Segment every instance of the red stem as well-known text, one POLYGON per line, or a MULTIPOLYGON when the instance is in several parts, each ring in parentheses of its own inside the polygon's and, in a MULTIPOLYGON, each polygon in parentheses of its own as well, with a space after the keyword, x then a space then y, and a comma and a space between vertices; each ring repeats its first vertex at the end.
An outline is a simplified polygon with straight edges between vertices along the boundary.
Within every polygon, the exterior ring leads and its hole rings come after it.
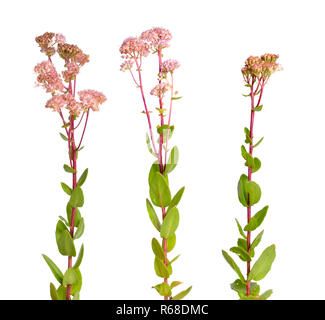
MULTIPOLYGON (((77 162, 76 153, 77 151, 75 143, 74 131, 73 126, 74 128, 74 118, 72 114, 70 117, 70 128, 69 145, 71 145, 72 153, 72 167, 75 171, 76 172, 77 170, 77 162)), ((70 234, 73 239, 74 234, 75 220, 75 215, 76 209, 72 207, 71 219, 70 230, 70 234)), ((72 189, 75 189, 77 185, 77 173, 72 173, 72 189)), ((70 300, 71 292, 71 286, 69 285, 68 284, 67 289, 66 300, 70 300)), ((72 266, 72 256, 68 256, 68 269, 73 267, 72 266)))
POLYGON ((135 58, 134 58, 137 68, 139 80, 139 85, 143 101, 147 118, 149 127, 150 137, 152 142, 152 146, 155 154, 157 155, 157 152, 153 135, 152 127, 151 122, 150 115, 147 106, 143 90, 143 87, 141 73, 140 66, 137 59, 135 58))
MULTIPOLYGON (((251 91, 250 95, 251 99, 251 108, 250 129, 250 139, 251 141, 249 145, 249 151, 250 155, 253 155, 253 139, 254 119, 255 113, 254 108, 258 106, 260 104, 262 96, 265 83, 259 79, 257 87, 261 86, 261 89, 258 101, 255 107, 255 95, 257 90, 254 91, 254 84, 256 79, 254 77, 252 80, 251 87, 251 91)), ((251 231, 247 231, 247 250, 250 255, 251 237, 251 231)), ((246 288, 246 295, 250 297, 251 289, 251 281, 247 281, 246 288)), ((251 218, 251 206, 247 206, 247 222, 248 224, 251 218)), ((248 181, 251 181, 252 175, 252 170, 249 166, 248 169, 248 181)), ((249 274, 251 269, 250 266, 250 261, 247 261, 247 278, 249 274)), ((249 196, 248 198, 248 205, 249 203, 249 196)))
MULTIPOLYGON (((164 135, 162 132, 159 137, 159 154, 158 156, 160 171, 163 175, 164 170, 163 157, 163 139, 164 135)), ((168 265, 167 252, 167 239, 163 237, 163 249, 165 256, 165 260, 164 262, 166 266, 168 265)), ((158 49, 159 70, 159 74, 161 72, 162 64, 162 53, 160 48, 160 50, 158 49)), ((159 98, 159 107, 161 111, 163 108, 163 103, 161 95, 159 98)), ((160 114, 160 123, 162 127, 164 124, 164 118, 162 112, 160 114)), ((166 213, 165 208, 162 208, 162 220, 164 220, 166 215, 166 213)), ((164 282, 168 285, 168 278, 164 278, 164 282)), ((168 296, 164 296, 164 300, 168 300, 168 296)), ((159 79, 159 84, 161 84, 161 79, 159 79)))

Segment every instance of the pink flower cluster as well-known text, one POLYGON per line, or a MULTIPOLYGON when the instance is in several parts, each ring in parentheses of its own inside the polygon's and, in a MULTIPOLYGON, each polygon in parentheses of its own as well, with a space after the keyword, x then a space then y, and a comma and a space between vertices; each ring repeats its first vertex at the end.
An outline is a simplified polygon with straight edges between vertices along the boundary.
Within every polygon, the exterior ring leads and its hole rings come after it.
POLYGON ((150 46, 152 48, 157 51, 167 47, 169 47, 169 43, 172 38, 172 35, 169 30, 162 28, 157 27, 149 30, 145 31, 141 34, 140 39, 147 42, 150 46))
POLYGON ((76 75, 78 74, 80 69, 78 65, 75 63, 67 63, 66 66, 67 68, 68 69, 62 72, 63 78, 66 82, 68 82, 76 79, 76 75))
POLYGON ((55 93, 56 91, 63 92, 64 92, 64 86, 62 80, 60 76, 53 65, 50 61, 44 61, 44 62, 37 64, 34 69, 37 74, 38 74, 37 79, 38 84, 43 86, 46 90, 46 92, 48 92, 55 93))
POLYGON ((42 35, 35 38, 35 41, 39 44, 42 53, 43 51, 46 55, 51 56, 55 54, 56 50, 54 46, 56 44, 61 44, 65 43, 65 38, 62 34, 58 34, 47 32, 42 35))
POLYGON ((134 62, 135 61, 129 60, 127 60, 123 62, 120 67, 120 71, 124 72, 128 70, 131 70, 133 66, 134 62))
POLYGON ((162 63, 162 66, 161 71, 164 73, 172 72, 176 69, 180 67, 180 63, 176 60, 172 59, 168 59, 162 63))
POLYGON ((93 90, 84 90, 79 92, 78 93, 79 97, 85 109, 91 108, 94 111, 99 111, 99 105, 103 103, 107 100, 104 94, 100 92, 93 90))
POLYGON ((247 82, 248 82, 251 76, 263 79, 268 79, 272 73, 281 70, 280 66, 277 62, 277 60, 279 56, 274 54, 265 54, 260 57, 255 56, 251 56, 245 61, 245 65, 242 69, 242 73, 244 77, 247 82))
POLYGON ((159 83, 161 84, 157 84, 151 91, 150 94, 158 97, 162 99, 167 91, 170 89, 170 85, 167 83, 159 83))
POLYGON ((145 42, 138 38, 134 37, 130 37, 126 39, 125 39, 120 48, 120 53, 122 54, 122 58, 127 59, 134 58, 138 58, 142 56, 146 57, 147 56, 149 55, 149 46, 145 42))
POLYGON ((81 112, 85 111, 90 108, 94 111, 99 111, 99 105, 106 101, 105 95, 101 93, 94 90, 83 90, 78 93, 80 98, 80 102, 76 101, 72 94, 67 94, 53 95, 51 99, 48 100, 46 104, 46 108, 50 108, 59 113, 64 106, 70 113, 74 115, 79 116, 81 112))

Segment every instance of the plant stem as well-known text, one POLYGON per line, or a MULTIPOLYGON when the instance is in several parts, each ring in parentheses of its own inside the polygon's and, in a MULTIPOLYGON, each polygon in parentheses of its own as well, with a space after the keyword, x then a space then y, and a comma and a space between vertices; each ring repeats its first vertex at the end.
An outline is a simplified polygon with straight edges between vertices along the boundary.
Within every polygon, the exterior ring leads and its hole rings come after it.
MULTIPOLYGON (((71 151, 68 152, 72 152, 72 167, 75 171, 76 172, 72 174, 72 189, 75 189, 77 185, 77 172, 76 174, 77 168, 76 147, 75 143, 74 130, 74 118, 72 114, 70 117, 70 133, 69 140, 71 147, 71 151)), ((74 234, 75 220, 75 215, 76 209, 72 208, 71 218, 70 229, 70 234, 73 239, 74 234)), ((67 289, 66 300, 70 300, 71 292, 71 286, 69 285, 68 284, 67 289)), ((73 267, 72 266, 72 256, 68 256, 68 269, 73 267)))
MULTIPOLYGON (((159 139, 159 156, 158 156, 160 171, 163 175, 164 170, 163 157, 163 151, 164 133, 161 133, 159 139)), ((167 239, 163 237, 163 249, 165 257, 165 261, 164 262, 166 266, 168 265, 167 252, 167 239)), ((158 52, 159 69, 159 73, 161 73, 162 65, 162 54, 161 49, 158 49, 157 54, 158 52)), ((163 126, 164 124, 164 118, 163 113, 160 113, 160 125, 163 126)), ((159 107, 161 111, 163 108, 163 103, 161 95, 159 98, 159 107)), ((166 213, 165 208, 162 208, 162 220, 164 220, 166 215, 166 213)), ((168 279, 164 277, 164 281, 167 285, 168 283, 168 279)), ((168 300, 168 296, 164 296, 164 300, 168 300)), ((161 80, 159 77, 159 84, 161 84, 161 80)))
POLYGON ((149 127, 150 136, 152 144, 153 149, 155 154, 158 155, 157 152, 153 135, 152 127, 151 122, 150 115, 147 106, 145 96, 143 91, 143 87, 141 73, 140 67, 137 59, 135 58, 134 58, 137 68, 139 80, 139 85, 143 101, 147 118, 149 127))
MULTIPOLYGON (((249 152, 252 156, 253 152, 253 137, 254 119, 255 111, 252 109, 256 106, 254 101, 255 97, 253 85, 255 81, 252 81, 251 92, 250 94, 251 98, 251 108, 250 129, 250 136, 251 142, 249 146, 249 152)), ((247 233, 247 250, 250 255, 251 237, 251 233, 249 230, 247 233)), ((247 206, 247 222, 248 224, 251 218, 251 206, 247 206)), ((250 289, 251 284, 250 281, 247 281, 246 288, 246 293, 249 297, 251 288, 250 289)), ((249 166, 248 169, 248 181, 251 181, 252 171, 252 170, 249 166)), ((247 261, 247 278, 250 272, 250 261, 247 261)), ((248 199, 249 201, 249 196, 248 199)))

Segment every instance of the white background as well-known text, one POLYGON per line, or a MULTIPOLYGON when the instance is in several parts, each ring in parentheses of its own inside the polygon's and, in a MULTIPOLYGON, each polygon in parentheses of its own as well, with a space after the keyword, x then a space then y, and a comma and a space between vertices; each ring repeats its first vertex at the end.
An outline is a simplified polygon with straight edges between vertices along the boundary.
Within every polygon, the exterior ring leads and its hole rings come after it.
MULTIPOLYGON (((68 198, 61 189, 60 181, 69 182, 70 176, 61 169, 67 161, 66 145, 58 134, 61 124, 59 115, 43 107, 49 97, 41 88, 35 88, 34 65, 45 59, 33 38, 48 31, 64 33, 68 43, 76 44, 90 55, 91 62, 84 66, 78 78, 78 90, 91 88, 104 92, 108 99, 99 112, 91 114, 85 140, 85 149, 80 153, 78 165, 80 170, 89 167, 89 176, 84 186, 85 205, 81 210, 86 222, 85 234, 77 243, 85 242, 85 254, 81 269, 83 276, 82 299, 160 299, 151 286, 161 281, 154 273, 150 238, 159 236, 149 220, 144 202, 148 195, 147 174, 153 158, 147 151, 145 143, 146 122, 139 92, 132 83, 130 75, 119 71, 120 59, 119 46, 126 37, 139 35, 143 31, 155 26, 167 27, 173 34, 172 46, 165 51, 165 58, 177 58, 182 65, 175 75, 176 87, 184 98, 175 102, 172 122, 177 127, 171 142, 180 148, 180 160, 177 168, 170 176, 172 194, 185 184, 186 190, 179 206, 181 217, 174 254, 183 254, 175 264, 172 279, 184 282, 183 289, 193 285, 189 299, 238 299, 229 286, 237 277, 221 256, 221 249, 229 249, 237 241, 236 217, 244 224, 246 214, 237 197, 237 182, 241 174, 247 172, 239 151, 244 139, 243 127, 249 125, 249 101, 241 95, 246 92, 240 70, 248 56, 276 52, 284 70, 273 75, 265 89, 263 111, 256 114, 255 137, 266 137, 255 153, 262 161, 262 168, 253 177, 262 187, 262 198, 255 210, 267 204, 271 206, 264 224, 264 237, 257 250, 258 256, 266 246, 276 243, 277 257, 270 273, 260 283, 263 291, 273 288, 273 299, 324 299, 324 242, 325 116, 324 93, 325 56, 324 35, 325 26, 323 1, 168 1, 95 1, 7 1, 2 4, 0 14, 1 44, 0 75, 1 99, 0 134, 1 139, 0 210, 1 217, 0 248, 1 299, 49 299, 49 281, 56 281, 40 255, 45 252, 65 271, 68 259, 58 253, 54 233, 58 215, 64 215, 68 198)), ((144 61, 145 87, 147 94, 154 85, 157 69, 154 55, 144 61)), ((236 259, 243 269, 244 263, 236 259)))

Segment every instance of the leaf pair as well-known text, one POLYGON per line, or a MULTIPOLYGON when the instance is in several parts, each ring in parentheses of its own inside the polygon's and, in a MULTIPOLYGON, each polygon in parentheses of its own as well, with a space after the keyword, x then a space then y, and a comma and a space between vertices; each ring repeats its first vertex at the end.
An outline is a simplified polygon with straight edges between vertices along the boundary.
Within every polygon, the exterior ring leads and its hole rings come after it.
POLYGON ((261 190, 258 184, 252 181, 248 181, 248 177, 244 174, 242 174, 239 180, 237 189, 238 191, 238 196, 239 200, 244 207, 247 207, 252 206, 258 202, 260 200, 261 196, 261 190))

